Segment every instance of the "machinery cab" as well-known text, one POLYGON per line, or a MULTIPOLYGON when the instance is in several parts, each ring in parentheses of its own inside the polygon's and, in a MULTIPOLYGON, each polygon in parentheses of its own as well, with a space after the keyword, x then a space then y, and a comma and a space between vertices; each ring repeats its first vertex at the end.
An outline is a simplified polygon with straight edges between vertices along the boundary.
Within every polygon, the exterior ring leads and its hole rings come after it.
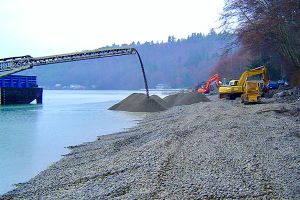
POLYGON ((238 80, 232 80, 229 82, 229 86, 237 86, 238 84, 238 80))
POLYGON ((243 92, 243 87, 239 85, 238 84, 238 80, 230 80, 228 84, 223 86, 219 87, 219 98, 224 98, 232 100, 236 99, 236 98, 241 96, 243 92))

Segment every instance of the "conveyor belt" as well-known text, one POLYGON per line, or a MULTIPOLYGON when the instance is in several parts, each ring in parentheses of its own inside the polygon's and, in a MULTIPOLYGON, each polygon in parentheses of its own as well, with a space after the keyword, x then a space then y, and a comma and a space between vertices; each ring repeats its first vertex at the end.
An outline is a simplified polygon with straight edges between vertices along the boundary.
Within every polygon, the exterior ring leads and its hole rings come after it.
POLYGON ((36 57, 34 58, 28 55, 24 56, 17 57, 13 57, 0 59, 0 77, 6 76, 12 74, 37 66, 68 62, 83 60, 109 57, 137 54, 140 62, 144 79, 146 92, 148 97, 149 97, 148 85, 142 61, 140 56, 137 50, 133 48, 113 48, 111 49, 106 49, 87 51, 73 53, 56 55, 40 57, 36 57))

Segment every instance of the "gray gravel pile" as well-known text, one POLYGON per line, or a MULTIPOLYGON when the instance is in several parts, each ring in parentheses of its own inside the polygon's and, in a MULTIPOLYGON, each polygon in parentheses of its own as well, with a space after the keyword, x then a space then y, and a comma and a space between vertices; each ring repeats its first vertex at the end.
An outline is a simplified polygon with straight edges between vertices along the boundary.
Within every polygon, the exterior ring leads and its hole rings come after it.
POLYGON ((210 101, 204 94, 196 92, 189 92, 185 93, 178 93, 171 95, 167 96, 163 99, 168 105, 172 106, 189 105, 196 103, 203 102, 208 102, 210 101))
POLYGON ((275 90, 270 90, 267 95, 268 99, 269 98, 273 97, 275 100, 276 101, 280 103, 291 102, 297 101, 300 97, 300 89, 299 87, 296 87, 292 88, 282 88, 275 90))
POLYGON ((155 95, 151 95, 148 99, 146 94, 138 93, 134 93, 125 98, 125 99, 109 108, 109 110, 127 111, 132 112, 154 112, 163 111, 169 108, 169 105, 165 102, 159 97, 155 95))
POLYGON ((196 92, 189 92, 185 93, 181 92, 183 93, 179 93, 173 94, 168 96, 163 99, 156 95, 153 95, 148 98, 147 98, 146 94, 138 93, 134 93, 130 95, 126 98, 125 99, 109 108, 109 110, 127 111, 132 112, 155 112, 167 110, 169 108, 173 106, 186 105, 188 105, 201 102, 208 102, 209 100, 206 96, 200 93, 196 92))
POLYGON ((296 87, 293 88, 288 90, 284 90, 274 95, 277 101, 280 102, 288 102, 286 101, 291 102, 296 101, 300 96, 300 88, 296 87))
MULTIPOLYGON (((146 199, 261 199, 300 199, 300 159, 299 116, 288 115, 284 112, 273 112, 283 105, 276 103, 272 104, 244 105, 237 101, 230 101, 213 99, 209 103, 174 107, 164 112, 150 114, 136 126, 124 132, 99 137, 97 141, 72 147, 71 153, 26 183, 19 185, 17 189, 10 192, 0 198, 5 199, 146 199)), ((293 110, 293 104, 284 104, 285 110, 293 110)))

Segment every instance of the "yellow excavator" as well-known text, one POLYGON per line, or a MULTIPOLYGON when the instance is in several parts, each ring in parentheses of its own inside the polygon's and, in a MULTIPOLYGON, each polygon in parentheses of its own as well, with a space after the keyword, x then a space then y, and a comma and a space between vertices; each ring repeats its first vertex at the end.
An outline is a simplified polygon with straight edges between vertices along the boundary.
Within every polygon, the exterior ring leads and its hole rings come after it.
POLYGON ((267 75, 267 71, 265 66, 261 66, 244 72, 241 76, 239 80, 231 80, 228 85, 224 85, 220 87, 219 88, 219 96, 220 98, 224 98, 232 100, 236 99, 237 97, 241 97, 243 103, 260 102, 260 96, 261 98, 260 91, 259 82, 256 80, 248 80, 247 81, 248 77, 259 75, 263 76, 262 77, 262 92, 265 93, 266 91, 268 80, 267 75))

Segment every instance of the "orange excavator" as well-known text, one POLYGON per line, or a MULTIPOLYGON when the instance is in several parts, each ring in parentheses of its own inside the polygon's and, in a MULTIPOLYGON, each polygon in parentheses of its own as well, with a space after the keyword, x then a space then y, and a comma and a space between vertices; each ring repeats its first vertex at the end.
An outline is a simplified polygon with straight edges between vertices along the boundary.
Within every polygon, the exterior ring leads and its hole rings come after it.
POLYGON ((210 84, 214 81, 215 81, 217 86, 219 86, 219 83, 220 79, 219 74, 214 74, 216 75, 211 76, 207 82, 206 83, 204 88, 199 88, 197 91, 200 93, 209 93, 210 91, 210 84))

